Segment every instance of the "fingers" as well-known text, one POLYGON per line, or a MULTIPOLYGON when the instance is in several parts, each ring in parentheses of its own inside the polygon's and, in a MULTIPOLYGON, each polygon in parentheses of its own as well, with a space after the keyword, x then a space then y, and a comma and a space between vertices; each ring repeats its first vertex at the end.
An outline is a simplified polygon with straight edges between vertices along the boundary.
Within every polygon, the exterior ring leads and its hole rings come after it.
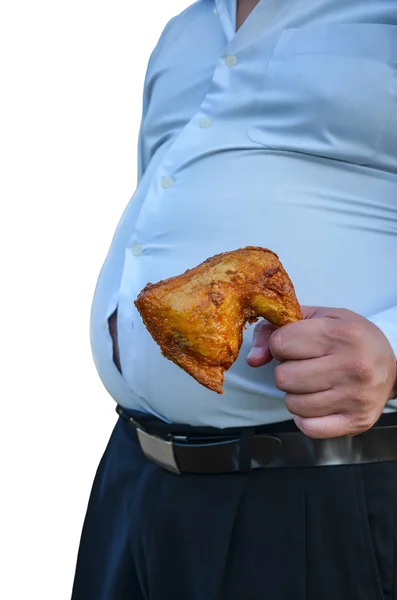
POLYGON ((287 393, 285 397, 285 403, 288 410, 294 417, 307 418, 311 418, 324 417, 341 412, 341 408, 339 400, 333 390, 326 390, 321 392, 302 394, 287 393))
POLYGON ((301 310, 303 318, 304 319, 322 318, 326 317, 332 319, 338 319, 350 316, 355 313, 353 313, 347 309, 333 308, 329 307, 325 307, 309 306, 301 305, 301 310))
POLYGON ((303 418, 298 416, 294 416, 295 425, 307 436, 314 439, 330 439, 345 436, 355 436, 370 428, 374 423, 367 427, 363 427, 353 422, 349 415, 341 413, 336 413, 331 415, 314 418, 303 418))
POLYGON ((308 437, 326 439, 335 437, 357 435, 373 426, 379 417, 379 412, 372 410, 368 407, 359 414, 354 409, 352 402, 346 403, 347 398, 331 389, 323 392, 312 394, 286 394, 285 399, 287 409, 291 413, 298 428, 308 437))
POLYGON ((305 319, 309 319, 316 318, 324 316, 322 313, 322 309, 319 307, 313 306, 309 306, 301 305, 301 312, 304 320, 305 319))
POLYGON ((273 357, 269 349, 269 340, 276 327, 264 321, 260 321, 254 328, 252 343, 252 347, 247 356, 247 363, 252 367, 259 367, 264 365, 271 361, 273 357))
POLYGON ((343 414, 333 414, 316 418, 304 418, 297 416, 294 417, 295 424, 307 436, 314 439, 329 439, 339 437, 346 435, 346 430, 352 427, 348 418, 343 414))
POLYGON ((330 354, 340 333, 340 322, 344 315, 349 312, 336 309, 302 306, 303 320, 277 328, 265 321, 261 321, 255 328, 253 338, 252 349, 247 358, 249 366, 257 367, 265 364, 274 358, 281 362, 288 360, 298 360, 321 357, 330 354))
POLYGON ((326 355, 331 352, 332 346, 332 335, 329 318, 314 318, 293 323, 288 324, 274 331, 269 340, 269 348, 273 357, 280 361, 291 360, 299 360, 313 358, 318 358, 326 355))
POLYGON ((325 391, 331 388, 334 382, 335 374, 334 361, 331 357, 327 356, 325 357, 296 361, 290 360, 283 362, 277 366, 274 371, 275 382, 278 389, 287 393, 300 394, 308 394, 325 391))

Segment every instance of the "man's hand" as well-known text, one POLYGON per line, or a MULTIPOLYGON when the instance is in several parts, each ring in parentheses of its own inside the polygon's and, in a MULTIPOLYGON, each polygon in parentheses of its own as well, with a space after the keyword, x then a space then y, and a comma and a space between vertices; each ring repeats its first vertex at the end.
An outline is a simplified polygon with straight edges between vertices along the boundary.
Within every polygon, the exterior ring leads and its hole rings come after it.
POLYGON ((360 433, 372 427, 381 414, 387 401, 396 396, 397 364, 395 355, 387 339, 378 327, 360 315, 344 309, 302 307, 304 320, 276 329, 262 321, 256 326, 253 339, 253 346, 247 358, 248 365, 258 368, 274 358, 281 362, 275 369, 275 381, 278 388, 286 393, 285 402, 300 430, 308 436, 314 438, 329 438, 360 433))

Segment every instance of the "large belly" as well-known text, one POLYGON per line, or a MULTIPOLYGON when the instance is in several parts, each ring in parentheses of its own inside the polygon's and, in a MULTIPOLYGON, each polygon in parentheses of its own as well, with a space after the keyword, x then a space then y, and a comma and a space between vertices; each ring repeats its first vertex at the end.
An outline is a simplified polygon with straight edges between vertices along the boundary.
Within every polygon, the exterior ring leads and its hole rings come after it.
MULTIPOLYGON (((155 211, 145 204, 136 223, 136 233, 145 250, 134 263, 133 296, 149 281, 153 282, 178 274, 217 253, 249 245, 266 246, 277 253, 294 283, 299 301, 303 304, 346 307, 366 316, 397 303, 397 287, 392 265, 397 262, 397 177, 331 161, 318 160, 316 164, 302 156, 245 151, 221 154, 200 160, 175 174, 173 187, 165 191, 155 211)), ((281 394, 275 387, 273 379, 274 364, 257 370, 247 367, 245 360, 252 334, 252 327, 247 328, 239 357, 227 374, 222 397, 204 388, 177 367, 163 357, 143 325, 138 313, 134 313, 134 323, 129 346, 131 351, 125 376, 144 410, 150 410, 172 421, 227 426, 273 421, 289 417, 281 394)))

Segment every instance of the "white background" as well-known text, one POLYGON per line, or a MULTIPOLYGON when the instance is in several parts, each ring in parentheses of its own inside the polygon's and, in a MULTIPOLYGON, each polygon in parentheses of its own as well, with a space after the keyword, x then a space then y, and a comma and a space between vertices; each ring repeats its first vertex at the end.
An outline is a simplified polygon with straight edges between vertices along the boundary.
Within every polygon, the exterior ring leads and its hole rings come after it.
POLYGON ((89 316, 96 280, 122 211, 136 189, 137 139, 142 103, 142 86, 148 58, 166 22, 191 3, 185 0, 107 0, 14 0, 0 4, 0 248, 1 324, 0 515, 0 597, 4 600, 69 600, 81 528, 94 474, 116 418, 113 402, 101 384, 92 361, 89 340, 89 316))

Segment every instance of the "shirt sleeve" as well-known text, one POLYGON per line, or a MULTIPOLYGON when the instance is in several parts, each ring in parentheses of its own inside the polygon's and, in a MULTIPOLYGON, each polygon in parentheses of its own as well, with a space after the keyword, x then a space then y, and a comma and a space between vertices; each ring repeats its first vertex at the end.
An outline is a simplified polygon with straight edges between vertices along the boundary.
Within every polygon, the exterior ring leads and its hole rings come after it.
POLYGON ((148 93, 147 88, 147 82, 148 74, 151 60, 150 58, 145 78, 143 93, 142 113, 139 133, 138 142, 138 185, 144 173, 146 167, 144 159, 143 138, 143 126, 148 107, 149 101, 148 93))
POLYGON ((149 59, 144 82, 143 93, 141 120, 138 141, 138 185, 145 172, 148 161, 144 151, 144 124, 150 103, 150 92, 148 83, 150 79, 153 66, 158 56, 165 50, 167 46, 178 34, 179 29, 183 26, 183 21, 191 7, 187 7, 181 14, 174 17, 166 24, 155 47, 152 52, 149 59))
MULTIPOLYGON (((384 334, 388 340, 393 350, 397 361, 397 305, 392 307, 374 315, 367 318, 376 325, 384 334)), ((391 401, 397 409, 397 398, 391 401)))
POLYGON ((172 21, 166 25, 166 26, 162 33, 158 42, 151 54, 149 59, 145 76, 143 91, 142 108, 140 127, 138 141, 138 184, 139 184, 145 172, 148 161, 144 149, 144 130, 145 120, 150 103, 150 95, 148 82, 149 82, 151 74, 152 66, 162 48, 162 42, 172 22, 172 21))

